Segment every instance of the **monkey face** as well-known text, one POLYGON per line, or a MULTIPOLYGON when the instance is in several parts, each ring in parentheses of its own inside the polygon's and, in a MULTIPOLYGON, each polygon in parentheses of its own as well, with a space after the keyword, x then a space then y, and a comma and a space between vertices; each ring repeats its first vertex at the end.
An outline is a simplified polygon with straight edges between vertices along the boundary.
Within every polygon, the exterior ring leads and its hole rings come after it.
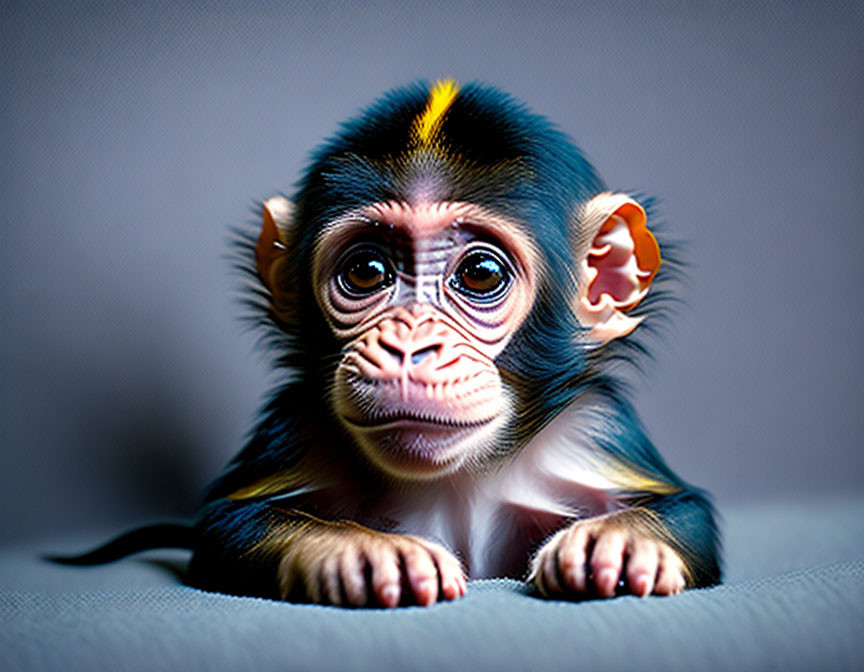
POLYGON ((317 240, 313 269, 318 303, 343 349, 333 379, 331 402, 337 416, 371 462, 394 477, 424 480, 448 474, 467 464, 479 462, 493 452, 512 415, 512 401, 494 361, 530 310, 536 289, 534 246, 520 227, 471 205, 447 203, 420 204, 382 203, 345 216, 327 226, 317 240))

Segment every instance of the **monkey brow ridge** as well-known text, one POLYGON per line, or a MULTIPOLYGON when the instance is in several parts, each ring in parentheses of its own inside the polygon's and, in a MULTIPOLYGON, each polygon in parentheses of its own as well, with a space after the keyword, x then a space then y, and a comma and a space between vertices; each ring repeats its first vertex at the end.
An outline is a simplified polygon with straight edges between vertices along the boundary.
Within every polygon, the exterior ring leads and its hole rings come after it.
POLYGON ((413 134, 414 143, 419 146, 427 146, 433 144, 440 129, 443 117, 457 96, 459 87, 455 80, 451 79, 437 81, 430 93, 426 108, 417 118, 414 123, 413 134))

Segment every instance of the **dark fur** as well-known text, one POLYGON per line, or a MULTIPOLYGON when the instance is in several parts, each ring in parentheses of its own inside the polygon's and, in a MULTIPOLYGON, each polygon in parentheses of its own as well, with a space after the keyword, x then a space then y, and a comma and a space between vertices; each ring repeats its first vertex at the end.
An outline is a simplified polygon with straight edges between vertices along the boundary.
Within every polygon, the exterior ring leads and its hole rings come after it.
MULTIPOLYGON (((444 177, 438 199, 474 202, 492 211, 528 224, 548 271, 531 314, 496 361, 506 385, 519 396, 518 416, 502 446, 502 455, 514 452, 579 396, 591 391, 605 400, 609 420, 598 431, 600 445, 619 462, 672 487, 676 494, 633 493, 632 503, 656 512, 692 573, 691 585, 706 586, 720 581, 718 532, 707 496, 685 483, 666 465, 646 435, 619 384, 609 373, 611 362, 622 359, 636 364, 647 351, 639 335, 646 329, 591 353, 574 337, 582 328, 567 305, 575 290, 572 285, 571 222, 575 212, 606 186, 578 149, 555 127, 497 89, 477 84, 462 87, 442 123, 443 149, 437 155, 402 159, 413 121, 426 105, 430 87, 422 83, 386 94, 317 150, 293 197, 299 225, 295 254, 300 302, 296 320, 280 324, 270 309, 268 292, 257 282, 253 260, 254 238, 241 232, 237 244, 239 266, 248 272, 253 320, 265 329, 262 342, 273 350, 277 366, 287 371, 286 381, 271 396, 248 443, 210 489, 195 526, 190 582, 203 588, 241 594, 276 596, 274 539, 296 529, 296 521, 287 512, 304 502, 303 498, 228 499, 229 494, 265 476, 288 468, 308 451, 328 450, 332 459, 346 462, 373 487, 380 477, 359 458, 324 400, 340 348, 315 303, 309 270, 316 233, 327 222, 349 210, 376 202, 405 199, 406 186, 420 170, 444 177)), ((646 314, 645 325, 656 324, 677 267, 674 248, 660 243, 665 262, 647 299, 633 314, 646 314)), ((314 503, 305 502, 303 510, 314 510, 314 503)))

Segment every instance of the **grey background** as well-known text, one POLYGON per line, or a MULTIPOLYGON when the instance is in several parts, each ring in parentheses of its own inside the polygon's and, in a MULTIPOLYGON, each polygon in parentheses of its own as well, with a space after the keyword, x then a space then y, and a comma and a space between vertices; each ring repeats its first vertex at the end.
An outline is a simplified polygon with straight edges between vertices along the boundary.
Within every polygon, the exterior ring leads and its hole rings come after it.
POLYGON ((689 303, 638 386, 637 401, 650 432, 673 467, 723 502, 862 491, 864 481, 861 332, 862 234, 860 193, 864 174, 864 6, 860 3, 421 3, 318 3, 147 4, 3 3, 0 12, 0 315, 4 316, 0 346, 0 540, 192 514, 201 489, 240 447, 268 381, 266 359, 253 351, 254 338, 237 322, 236 283, 225 260, 227 227, 249 220, 252 202, 292 188, 313 146, 385 89, 422 78, 478 79, 499 85, 553 119, 579 143, 612 187, 657 194, 674 236, 689 240, 690 279, 683 294, 689 303))

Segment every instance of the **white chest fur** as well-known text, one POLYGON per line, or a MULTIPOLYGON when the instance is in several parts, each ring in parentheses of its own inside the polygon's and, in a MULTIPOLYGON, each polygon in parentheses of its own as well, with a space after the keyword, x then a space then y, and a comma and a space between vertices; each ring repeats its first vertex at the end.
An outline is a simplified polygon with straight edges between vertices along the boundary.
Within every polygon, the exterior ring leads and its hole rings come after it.
POLYGON ((406 494, 395 503, 391 500, 387 513, 391 529, 402 533, 419 535, 440 542, 455 552, 465 564, 471 578, 499 576, 523 577, 527 572, 529 556, 542 541, 572 520, 596 516, 619 509, 621 505, 616 497, 620 487, 604 475, 604 465, 607 461, 584 430, 589 416, 602 411, 584 400, 569 408, 534 438, 518 456, 493 474, 478 478, 460 475, 421 492, 406 494))

